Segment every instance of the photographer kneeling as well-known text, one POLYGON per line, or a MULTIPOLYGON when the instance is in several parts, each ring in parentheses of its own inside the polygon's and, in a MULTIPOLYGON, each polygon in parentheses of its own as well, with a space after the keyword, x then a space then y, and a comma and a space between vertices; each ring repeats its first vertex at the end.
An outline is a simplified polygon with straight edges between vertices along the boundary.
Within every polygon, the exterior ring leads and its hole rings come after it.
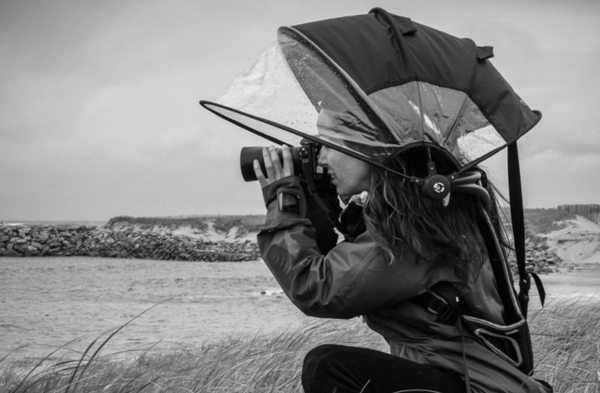
MULTIPOLYGON (((302 382, 305 392, 552 392, 548 385, 531 377, 534 369, 531 341, 526 318, 530 277, 524 270, 524 235, 516 141, 539 122, 542 113, 530 109, 490 63, 492 47, 480 46, 375 7, 369 14, 323 20, 279 29, 276 42, 263 53, 257 62, 235 81, 218 102, 201 101, 202 105, 217 115, 279 145, 307 144, 298 147, 266 148, 249 169, 261 185, 268 212, 265 225, 257 237, 261 255, 290 300, 307 315, 324 318, 360 318, 389 343, 391 354, 362 348, 326 344, 310 350, 303 363, 302 382), (506 255, 507 246, 492 186, 477 165, 507 146, 515 248, 520 270, 518 299, 506 255), (327 170, 330 182, 318 171, 313 171, 317 152, 319 165, 327 170)), ((242 159, 242 171, 246 181, 246 167, 242 159)))
MULTIPOLYGON (((282 146, 283 163, 274 147, 263 149, 263 156, 267 174, 263 174, 258 161, 254 162, 255 172, 269 207, 265 229, 257 236, 263 258, 291 301, 307 315, 324 318, 349 318, 362 316, 371 329, 381 334, 390 343, 392 355, 369 349, 330 345, 315 348, 306 356, 302 377, 305 392, 396 392, 408 389, 422 389, 439 392, 465 392, 465 369, 473 380, 484 379, 489 386, 500 385, 505 390, 543 391, 536 381, 490 355, 489 351, 473 340, 456 324, 444 324, 414 299, 440 282, 447 282, 457 289, 468 306, 481 317, 501 324, 503 317, 502 304, 497 294, 482 232, 484 201, 474 195, 454 193, 447 204, 426 197, 418 185, 406 179, 330 148, 322 147, 318 163, 326 169, 339 195, 346 198, 368 191, 361 214, 354 216, 365 224, 352 223, 365 230, 350 241, 343 241, 329 249, 318 249, 317 230, 309 219, 307 210, 299 214, 287 212, 282 203, 288 198, 300 204, 305 204, 301 177, 295 176, 290 148, 282 146)), ((389 167, 408 175, 423 178, 427 175, 427 153, 423 147, 414 147, 394 157, 389 167)), ((456 170, 452 162, 437 152, 429 152, 440 174, 449 174, 456 170)), ((346 208, 357 209, 362 202, 354 199, 346 208)), ((490 211, 497 214, 493 197, 494 205, 490 211)), ((493 196, 489 184, 486 191, 493 196)), ((491 221, 499 223, 497 215, 491 221)))

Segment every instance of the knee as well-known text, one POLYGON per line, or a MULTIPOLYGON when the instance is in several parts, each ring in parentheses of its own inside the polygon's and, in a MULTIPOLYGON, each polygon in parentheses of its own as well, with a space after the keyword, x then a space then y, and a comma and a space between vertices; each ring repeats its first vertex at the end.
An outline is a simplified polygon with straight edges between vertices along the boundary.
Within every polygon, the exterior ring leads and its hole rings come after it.
POLYGON ((326 388, 333 381, 332 378, 335 374, 335 368, 340 356, 344 351, 346 347, 330 344, 315 347, 305 355, 302 372, 302 384, 305 392, 331 391, 326 388))
POLYGON ((342 346, 331 344, 326 344, 314 348, 309 351, 306 355, 304 359, 303 370, 303 376, 305 373, 309 373, 322 369, 328 365, 331 364, 333 359, 337 357, 337 353, 343 350, 342 346))

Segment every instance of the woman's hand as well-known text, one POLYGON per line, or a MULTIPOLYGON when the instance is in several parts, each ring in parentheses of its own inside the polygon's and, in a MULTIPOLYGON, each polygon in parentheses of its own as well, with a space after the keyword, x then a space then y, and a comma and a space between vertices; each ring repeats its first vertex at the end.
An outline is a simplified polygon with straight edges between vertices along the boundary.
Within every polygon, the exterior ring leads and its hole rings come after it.
POLYGON ((289 147, 284 144, 281 148, 283 159, 283 167, 277 151, 277 149, 273 146, 265 147, 262 151, 267 178, 263 173, 258 160, 254 160, 253 165, 256 176, 260 185, 263 188, 272 183, 282 178, 293 175, 294 171, 292 154, 289 147))

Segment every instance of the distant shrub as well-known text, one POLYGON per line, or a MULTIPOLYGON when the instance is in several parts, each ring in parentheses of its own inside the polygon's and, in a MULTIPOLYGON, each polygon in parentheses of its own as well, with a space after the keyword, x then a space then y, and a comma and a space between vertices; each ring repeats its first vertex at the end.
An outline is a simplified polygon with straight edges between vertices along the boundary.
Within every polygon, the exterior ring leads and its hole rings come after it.
POLYGON ((169 229, 174 229, 181 226, 186 226, 203 231, 208 230, 208 222, 213 222, 213 228, 220 232, 227 232, 237 226, 237 235, 242 236, 250 232, 257 232, 265 221, 265 215, 208 215, 206 216, 174 217, 141 217, 119 216, 110 219, 104 227, 111 229, 118 225, 137 225, 142 229, 151 229, 154 227, 163 227, 169 229))
POLYGON ((537 234, 544 234, 564 228, 565 224, 558 222, 576 218, 574 214, 563 210, 553 209, 526 209, 524 213, 525 215, 525 221, 526 231, 534 235, 537 234))
MULTIPOLYGON (((565 224, 560 222, 570 219, 576 219, 575 215, 567 211, 556 209, 545 209, 524 209, 524 215, 526 238, 528 238, 535 242, 537 242, 541 240, 539 235, 541 235, 564 228, 565 224)), ((502 208, 500 214, 507 233, 512 234, 511 221, 511 215, 510 208, 502 208)))
POLYGON ((117 216, 109 220, 105 227, 112 228, 118 224, 138 225, 143 229, 150 229, 156 226, 171 228, 175 228, 179 226, 188 226, 202 230, 207 229, 207 224, 204 217, 141 217, 117 216))
POLYGON ((236 227, 238 228, 238 234, 258 231, 263 224, 264 224, 265 218, 263 215, 249 215, 243 216, 218 216, 214 217, 214 229, 215 229, 221 232, 228 232, 231 228, 236 227))

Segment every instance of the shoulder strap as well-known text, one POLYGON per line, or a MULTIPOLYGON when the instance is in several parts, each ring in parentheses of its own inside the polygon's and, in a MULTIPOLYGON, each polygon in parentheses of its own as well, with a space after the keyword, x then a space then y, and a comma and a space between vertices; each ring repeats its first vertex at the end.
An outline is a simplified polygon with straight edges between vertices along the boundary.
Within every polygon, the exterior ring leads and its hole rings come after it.
POLYGON ((526 317, 529 299, 530 278, 525 269, 525 235, 523 205, 522 192, 518 154, 517 143, 515 142, 508 146, 508 171, 509 189, 511 218, 516 259, 519 277, 519 292, 518 297, 522 314, 526 317))
POLYGON ((423 307, 428 311, 436 315, 438 320, 443 324, 457 325, 460 332, 462 343, 462 353, 464 369, 465 391, 468 393, 472 393, 470 380, 469 369, 467 365, 467 361, 465 341, 465 336, 461 319, 462 314, 458 291, 451 283, 443 281, 437 283, 426 292, 412 299, 413 302, 423 307))
POLYGON ((525 256, 526 252, 525 243, 525 231, 523 205, 520 169, 518 154, 517 143, 515 142, 508 146, 508 173, 510 204, 511 218, 512 223, 515 253, 519 277, 519 289, 518 298, 523 316, 527 319, 527 314, 529 298, 529 291, 531 284, 531 277, 533 276, 540 298, 541 304, 544 305, 545 299, 545 292, 540 279, 535 273, 528 273, 525 268, 525 256))
POLYGON ((442 281, 437 283, 424 293, 411 299, 411 301, 419 305, 428 311, 436 315, 440 322, 446 324, 455 325, 461 314, 458 293, 452 284, 448 282, 442 281))

